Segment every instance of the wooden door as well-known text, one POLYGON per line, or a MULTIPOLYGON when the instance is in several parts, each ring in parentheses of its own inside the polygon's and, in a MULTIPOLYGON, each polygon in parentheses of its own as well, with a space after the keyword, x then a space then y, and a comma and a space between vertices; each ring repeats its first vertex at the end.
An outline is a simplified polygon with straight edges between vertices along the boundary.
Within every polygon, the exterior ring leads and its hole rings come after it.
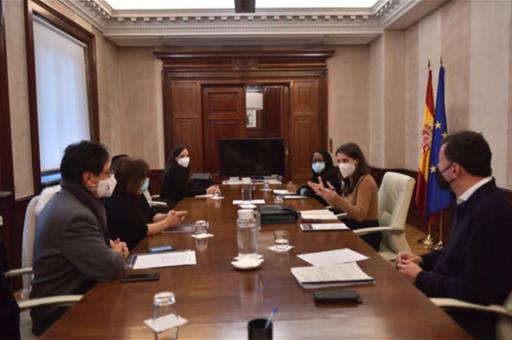
POLYGON ((245 92, 243 86, 205 86, 203 89, 203 113, 204 135, 204 170, 211 173, 219 173, 219 140, 225 138, 243 138, 245 129, 245 92))
POLYGON ((289 122, 288 153, 289 154, 290 166, 289 172, 292 180, 298 183, 303 183, 311 178, 311 157, 313 152, 318 149, 324 147, 321 125, 320 123, 321 119, 319 102, 320 102, 319 79, 307 79, 305 80, 293 80, 291 83, 291 102, 289 122))
MULTIPOLYGON (((196 81, 173 81, 171 85, 172 119, 171 125, 172 137, 172 145, 168 146, 169 153, 175 145, 181 144, 187 146, 191 156, 190 173, 199 172, 203 172, 203 141, 201 111, 201 101, 200 84, 196 81)), ((166 155, 166 162, 169 155, 166 155)))

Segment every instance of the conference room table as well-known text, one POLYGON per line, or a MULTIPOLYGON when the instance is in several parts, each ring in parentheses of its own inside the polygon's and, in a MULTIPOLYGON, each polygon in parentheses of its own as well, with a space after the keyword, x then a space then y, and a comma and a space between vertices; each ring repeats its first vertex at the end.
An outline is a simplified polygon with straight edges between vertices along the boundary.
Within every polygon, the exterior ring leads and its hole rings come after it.
MULTIPOLYGON (((214 237, 198 240, 185 233, 179 234, 164 233, 144 239, 132 252, 147 252, 150 247, 171 245, 177 249, 191 249, 196 251, 197 265, 133 271, 137 273, 160 273, 160 280, 131 283, 112 282, 97 284, 42 335, 41 339, 57 339, 80 338, 94 339, 153 338, 153 333, 143 322, 152 316, 152 302, 154 294, 169 290, 175 294, 177 313, 189 322, 179 329, 179 339, 247 339, 247 321, 257 318, 266 318, 274 307, 279 308, 273 320, 273 339, 336 339, 340 338, 375 339, 449 338, 466 339, 470 336, 407 280, 388 262, 351 231, 327 231, 303 232, 299 227, 300 220, 292 224, 264 224, 258 234, 258 252, 265 257, 261 267, 245 271, 234 268, 231 263, 237 252, 236 215, 238 207, 232 201, 240 198, 240 187, 223 185, 221 188, 224 200, 215 200, 204 198, 185 198, 176 206, 175 210, 189 210, 187 221, 206 219, 214 237), (344 288, 357 290, 363 300, 361 304, 316 305, 313 300, 313 290, 302 289, 290 272, 290 268, 310 265, 299 258, 297 254, 342 248, 349 248, 368 256, 368 260, 357 262, 364 271, 376 280, 373 285, 344 288), (288 230, 293 248, 289 252, 277 253, 267 248, 274 243, 273 230, 288 230)), ((297 210, 318 209, 322 206, 313 198, 285 200, 285 204, 294 206, 297 210)), ((254 194, 255 198, 263 198, 267 204, 273 203, 273 192, 261 192, 259 185, 254 194)))

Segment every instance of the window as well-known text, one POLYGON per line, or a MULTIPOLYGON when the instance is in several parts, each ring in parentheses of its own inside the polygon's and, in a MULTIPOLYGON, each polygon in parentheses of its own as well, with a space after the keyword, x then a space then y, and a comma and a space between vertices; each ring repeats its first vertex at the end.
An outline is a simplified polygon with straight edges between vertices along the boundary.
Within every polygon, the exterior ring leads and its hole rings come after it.
POLYGON ((86 79, 86 45, 77 40, 35 15, 33 29, 36 79, 38 126, 41 179, 43 184, 49 181, 60 179, 53 172, 59 169, 62 152, 68 144, 84 140, 90 140, 88 105, 86 79))
POLYGON ((36 194, 44 186, 56 183, 60 180, 59 166, 66 145, 84 140, 98 140, 97 96, 94 42, 94 35, 66 17, 39 1, 31 0, 28 3, 27 59, 29 83, 31 134, 34 186, 36 194))

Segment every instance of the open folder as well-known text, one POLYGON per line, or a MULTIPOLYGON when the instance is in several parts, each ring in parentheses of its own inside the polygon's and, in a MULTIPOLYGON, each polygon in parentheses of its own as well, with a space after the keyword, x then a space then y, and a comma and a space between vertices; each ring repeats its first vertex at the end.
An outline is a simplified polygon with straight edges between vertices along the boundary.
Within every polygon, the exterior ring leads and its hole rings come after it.
POLYGON ((361 269, 356 262, 349 262, 351 263, 338 264, 326 266, 319 266, 297 267, 291 268, 291 272, 301 286, 306 289, 312 289, 338 286, 361 285, 374 284, 374 279, 363 271, 361 269))

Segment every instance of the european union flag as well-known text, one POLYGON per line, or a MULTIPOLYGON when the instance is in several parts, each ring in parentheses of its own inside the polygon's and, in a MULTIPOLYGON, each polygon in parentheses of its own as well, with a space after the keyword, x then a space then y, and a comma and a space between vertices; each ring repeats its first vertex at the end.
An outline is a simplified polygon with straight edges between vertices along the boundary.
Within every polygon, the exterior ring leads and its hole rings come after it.
POLYGON ((447 130, 446 114, 444 96, 445 92, 444 83, 445 68, 441 65, 439 72, 435 111, 433 128, 432 145, 429 166, 428 190, 427 195, 427 203, 426 216, 432 218, 432 215, 446 208, 452 204, 455 198, 453 194, 450 190, 444 190, 439 187, 435 174, 439 158, 439 152, 444 140, 448 134, 447 130))

